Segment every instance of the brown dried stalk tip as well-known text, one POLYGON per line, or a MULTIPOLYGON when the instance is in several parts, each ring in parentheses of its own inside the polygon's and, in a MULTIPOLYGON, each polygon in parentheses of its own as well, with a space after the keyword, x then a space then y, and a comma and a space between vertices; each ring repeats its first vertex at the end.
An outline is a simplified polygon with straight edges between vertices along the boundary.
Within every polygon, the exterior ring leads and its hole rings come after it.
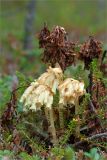
POLYGON ((79 54, 79 58, 83 60, 84 60, 86 70, 87 69, 89 69, 89 66, 93 58, 97 58, 100 59, 101 58, 102 50, 101 42, 96 40, 97 39, 93 39, 95 38, 90 36, 88 41, 86 42, 82 45, 81 45, 79 54))
POLYGON ((44 24, 44 28, 40 31, 38 38, 39 38, 39 46, 40 48, 44 48, 47 42, 47 38, 50 36, 50 32, 49 29, 48 29, 46 24, 44 24))
POLYGON ((50 63, 52 67, 55 67, 56 62, 57 64, 58 62, 62 69, 63 70, 67 69, 65 68, 73 64, 74 63, 75 51, 75 43, 69 42, 67 39, 67 34, 64 28, 59 26, 54 27, 52 31, 50 32, 46 26, 44 26, 44 27, 41 31, 39 35, 39 42, 40 48, 43 48, 44 50, 43 58, 42 58, 45 63, 50 63))

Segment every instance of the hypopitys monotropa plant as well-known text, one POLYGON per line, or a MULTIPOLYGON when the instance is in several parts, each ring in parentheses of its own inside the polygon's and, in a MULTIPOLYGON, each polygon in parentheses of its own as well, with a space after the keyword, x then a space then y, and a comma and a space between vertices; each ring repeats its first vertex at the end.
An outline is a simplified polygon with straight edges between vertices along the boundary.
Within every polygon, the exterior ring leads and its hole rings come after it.
POLYGON ((67 78, 64 82, 63 79, 63 74, 61 68, 52 68, 50 66, 48 70, 47 68, 47 72, 43 73, 38 79, 31 83, 31 84, 25 91, 20 100, 20 102, 22 102, 24 106, 24 111, 31 110, 37 111, 35 110, 41 109, 42 106, 44 106, 44 109, 47 120, 50 122, 50 131, 52 135, 53 139, 53 143, 56 144, 57 142, 56 130, 55 127, 54 122, 53 103, 53 97, 56 93, 56 90, 59 90, 60 99, 59 104, 57 107, 59 114, 60 127, 62 128, 64 127, 63 122, 63 116, 62 109, 65 105, 70 104, 74 104, 75 106, 75 113, 77 116, 78 112, 78 107, 79 109, 78 103, 79 97, 85 93, 84 88, 84 83, 82 82, 80 82, 71 78, 67 78))
MULTIPOLYGON (((81 81, 80 83, 78 80, 77 80, 70 78, 68 78, 64 80, 59 86, 59 95, 60 93, 59 107, 62 108, 68 104, 72 104, 75 105, 75 116, 79 118, 78 115, 79 117, 79 97, 85 94, 84 84, 85 83, 81 81)), ((63 118, 63 113, 61 114, 60 112, 60 114, 62 117, 61 119, 60 117, 60 121, 61 127, 64 127, 63 120, 62 122, 63 118)), ((76 130, 76 135, 79 136, 79 132, 80 130, 79 125, 78 123, 76 130)))
POLYGON ((45 114, 47 119, 50 123, 50 131, 53 137, 53 143, 55 144, 57 143, 56 130, 54 124, 54 123, 53 106, 52 108, 53 101, 53 97, 55 94, 59 84, 62 80, 63 74, 62 75, 62 70, 59 68, 52 68, 50 66, 48 70, 47 68, 47 72, 46 72, 39 77, 38 79, 31 83, 31 84, 25 91, 20 100, 20 102, 22 102, 24 106, 24 111, 31 110, 37 111, 35 110, 41 109, 42 106, 44 106, 45 114))
POLYGON ((30 109, 33 110, 41 109, 42 106, 44 106, 45 116, 46 114, 47 119, 50 123, 51 128, 50 131, 52 135, 53 139, 53 143, 56 144, 57 140, 56 131, 54 123, 53 106, 53 98, 56 93, 56 90, 58 90, 60 97, 59 103, 56 107, 59 113, 59 116, 60 128, 64 128, 64 123, 63 112, 62 110, 67 103, 70 104, 74 104, 75 106, 76 115, 78 114, 78 110, 79 106, 76 105, 78 105, 79 97, 84 94, 84 83, 69 78, 64 81, 63 80, 63 73, 66 68, 74 63, 75 57, 75 44, 71 42, 68 41, 66 32, 64 28, 59 26, 54 27, 52 31, 50 32, 47 27, 48 26, 44 26, 39 35, 39 40, 40 48, 44 48, 44 53, 43 60, 45 63, 49 63, 53 68, 49 68, 46 73, 42 74, 38 79, 31 83, 30 87, 28 87, 22 96, 20 101, 23 102, 25 111, 30 109), (56 64, 58 64, 58 67, 56 67, 56 64), (67 96, 68 93, 68 98, 67 96))

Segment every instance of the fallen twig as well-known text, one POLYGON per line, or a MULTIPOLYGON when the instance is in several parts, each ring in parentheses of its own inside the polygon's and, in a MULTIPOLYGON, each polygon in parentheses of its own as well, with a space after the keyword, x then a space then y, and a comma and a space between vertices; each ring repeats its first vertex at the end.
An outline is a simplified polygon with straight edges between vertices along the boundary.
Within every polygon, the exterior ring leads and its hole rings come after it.
POLYGON ((82 144, 82 143, 91 141, 91 140, 103 137, 107 137, 107 132, 103 133, 100 133, 87 138, 83 138, 85 139, 82 141, 77 142, 74 144, 72 145, 75 147, 82 144))

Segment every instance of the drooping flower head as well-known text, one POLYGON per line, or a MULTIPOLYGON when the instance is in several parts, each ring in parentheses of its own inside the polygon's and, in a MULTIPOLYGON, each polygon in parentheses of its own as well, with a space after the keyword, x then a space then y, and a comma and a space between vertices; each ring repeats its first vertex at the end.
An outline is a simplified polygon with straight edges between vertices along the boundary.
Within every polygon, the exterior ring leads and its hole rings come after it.
POLYGON ((28 106, 29 108, 30 109, 35 111, 39 109, 44 105, 49 108, 51 108, 51 106, 53 102, 53 93, 50 89, 50 88, 44 85, 39 85, 38 83, 38 85, 31 93, 26 99, 25 104, 24 102, 25 110, 28 106))
POLYGON ((60 99, 59 104, 67 105, 65 104, 75 104, 75 103, 78 99, 78 98, 84 94, 85 93, 84 84, 83 82, 78 82, 80 81, 71 78, 67 78, 63 83, 59 85, 59 87, 60 99))

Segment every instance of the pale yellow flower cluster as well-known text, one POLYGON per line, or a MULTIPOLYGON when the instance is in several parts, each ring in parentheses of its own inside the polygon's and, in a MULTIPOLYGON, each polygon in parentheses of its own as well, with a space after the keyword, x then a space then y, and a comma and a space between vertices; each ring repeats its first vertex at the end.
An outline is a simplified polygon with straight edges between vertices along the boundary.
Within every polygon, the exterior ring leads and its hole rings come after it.
MULTIPOLYGON (((45 114, 50 123, 50 127, 51 129, 50 131, 52 135, 54 144, 58 143, 57 142, 57 136, 55 127, 54 122, 54 114, 52 106, 53 102, 53 96, 55 95, 57 88, 59 91, 59 96, 60 94, 59 101, 58 109, 59 111, 59 115, 60 127, 62 128, 64 127, 63 116, 63 112, 62 107, 67 104, 74 104, 75 106, 75 113, 77 116, 78 112, 78 103, 79 97, 85 93, 84 87, 84 83, 82 82, 80 82, 71 78, 68 78, 63 81, 63 73, 60 67, 53 68, 49 67, 45 73, 41 75, 38 79, 31 83, 31 85, 26 89, 21 98, 20 100, 24 105, 23 111, 27 111, 30 109, 35 111, 39 109, 43 106, 45 107, 45 114)), ((78 134, 79 130, 77 127, 77 132, 78 134)))
POLYGON ((49 67, 49 69, 36 80, 33 82, 31 84, 25 91, 20 100, 24 105, 24 111, 27 111, 27 109, 36 110, 42 108, 40 107, 44 105, 48 108, 52 108, 51 107, 53 103, 53 96, 56 92, 56 88, 57 89, 59 84, 62 80, 63 74, 62 75, 62 70, 59 68, 53 68, 49 67))
POLYGON ((65 105, 68 104, 74 104, 74 106, 77 100, 78 102, 79 97, 83 95, 84 95, 85 91, 84 86, 84 82, 80 82, 77 80, 70 78, 68 78, 63 81, 62 82, 63 76, 63 74, 61 69, 59 68, 51 68, 50 66, 48 70, 47 68, 47 72, 43 73, 38 79, 31 83, 31 84, 25 91, 20 100, 24 105, 24 110, 27 110, 27 108, 29 109, 36 110, 42 108, 40 107, 44 105, 48 108, 52 108, 51 107, 53 103, 53 97, 56 92, 56 89, 60 90, 59 91, 60 98, 59 100, 59 104, 65 105))
POLYGON ((60 100, 59 103, 60 104, 66 105, 67 103, 71 104, 75 104, 75 103, 78 99, 80 96, 84 95, 85 91, 84 87, 84 83, 82 82, 78 82, 80 81, 70 78, 66 78, 64 82, 61 82, 63 83, 59 85, 60 100))

